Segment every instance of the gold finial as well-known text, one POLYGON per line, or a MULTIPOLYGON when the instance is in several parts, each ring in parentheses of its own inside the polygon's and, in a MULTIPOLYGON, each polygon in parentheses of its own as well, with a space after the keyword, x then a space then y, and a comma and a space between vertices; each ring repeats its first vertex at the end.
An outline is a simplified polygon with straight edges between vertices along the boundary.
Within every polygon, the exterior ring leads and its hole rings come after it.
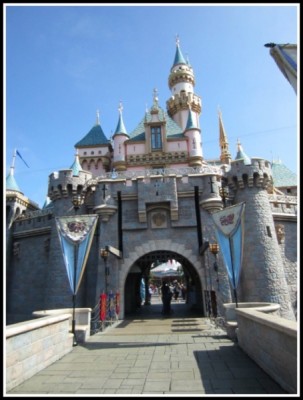
POLYGON ((96 114, 96 124, 99 125, 100 123, 100 114, 99 109, 97 109, 96 114))
POLYGON ((121 114, 123 110, 123 105, 121 100, 120 99, 119 108, 118 109, 120 113, 121 114))
POLYGON ((176 45, 179 46, 180 45, 180 41, 179 36, 180 35, 176 34, 176 45))

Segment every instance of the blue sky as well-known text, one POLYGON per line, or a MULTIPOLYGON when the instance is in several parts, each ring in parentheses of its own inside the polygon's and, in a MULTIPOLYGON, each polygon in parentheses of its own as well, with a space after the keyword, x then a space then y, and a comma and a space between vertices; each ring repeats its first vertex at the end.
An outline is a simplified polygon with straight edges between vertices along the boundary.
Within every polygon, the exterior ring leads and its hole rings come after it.
POLYGON ((74 145, 86 135, 96 122, 96 110, 100 109, 100 124, 108 139, 117 126, 119 101, 123 103, 123 118, 128 133, 134 130, 143 117, 146 106, 151 107, 154 87, 158 89, 159 104, 164 109, 171 94, 168 85, 168 78, 174 59, 178 34, 183 55, 188 57, 194 71, 196 82, 195 93, 202 98, 202 112, 200 119, 202 133, 203 153, 206 160, 219 157, 218 107, 220 107, 232 157, 236 155, 238 137, 247 155, 261 157, 271 161, 278 158, 292 171, 298 173, 298 99, 293 89, 278 68, 264 44, 269 42, 280 43, 298 43, 298 3, 271 5, 205 5, 200 4, 152 5, 106 5, 98 4, 50 5, 8 5, 5 9, 5 107, 4 112, 5 150, 5 178, 9 170, 14 148, 18 149, 30 169, 17 156, 15 164, 15 178, 22 192, 42 207, 47 195, 48 176, 54 171, 69 168, 74 161, 74 145))

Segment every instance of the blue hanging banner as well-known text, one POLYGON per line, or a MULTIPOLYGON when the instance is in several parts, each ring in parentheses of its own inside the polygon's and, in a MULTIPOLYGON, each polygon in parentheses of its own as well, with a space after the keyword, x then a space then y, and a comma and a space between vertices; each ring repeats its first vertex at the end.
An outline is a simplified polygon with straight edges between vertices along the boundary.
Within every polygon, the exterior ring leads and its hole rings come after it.
POLYGON ((234 206, 228 207, 212 214, 216 229, 216 234, 223 257, 230 281, 234 290, 237 288, 239 282, 242 260, 244 237, 244 217, 245 203, 240 203, 234 206))
POLYGON ((56 224, 60 241, 66 269, 71 289, 75 296, 77 292, 84 272, 92 241, 98 219, 98 215, 80 215, 78 216, 72 216, 56 217, 56 224), (76 272, 76 278, 75 275, 75 270, 76 272))

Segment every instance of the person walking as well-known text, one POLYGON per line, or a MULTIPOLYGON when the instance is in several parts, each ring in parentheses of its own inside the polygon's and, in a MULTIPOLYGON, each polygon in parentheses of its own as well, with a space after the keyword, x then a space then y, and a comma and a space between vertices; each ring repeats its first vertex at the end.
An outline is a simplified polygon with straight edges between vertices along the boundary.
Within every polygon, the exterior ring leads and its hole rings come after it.
POLYGON ((161 288, 162 300, 163 305, 162 312, 163 315, 169 315, 171 312, 171 304, 172 294, 168 285, 164 280, 161 288))

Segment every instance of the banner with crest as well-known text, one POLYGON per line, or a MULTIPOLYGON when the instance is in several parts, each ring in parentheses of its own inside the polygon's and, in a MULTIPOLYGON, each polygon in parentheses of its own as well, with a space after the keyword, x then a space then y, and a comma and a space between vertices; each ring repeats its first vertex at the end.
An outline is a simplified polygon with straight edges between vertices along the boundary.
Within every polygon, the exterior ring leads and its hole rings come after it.
POLYGON ((245 202, 229 207, 212 214, 216 229, 216 234, 223 257, 230 281, 234 290, 237 288, 239 282, 242 260, 244 237, 244 218, 245 202))
POLYGON ((71 289, 74 295, 77 293, 85 268, 98 219, 98 215, 81 215, 77 216, 70 216, 56 217, 56 224, 61 246, 67 274, 71 289))

